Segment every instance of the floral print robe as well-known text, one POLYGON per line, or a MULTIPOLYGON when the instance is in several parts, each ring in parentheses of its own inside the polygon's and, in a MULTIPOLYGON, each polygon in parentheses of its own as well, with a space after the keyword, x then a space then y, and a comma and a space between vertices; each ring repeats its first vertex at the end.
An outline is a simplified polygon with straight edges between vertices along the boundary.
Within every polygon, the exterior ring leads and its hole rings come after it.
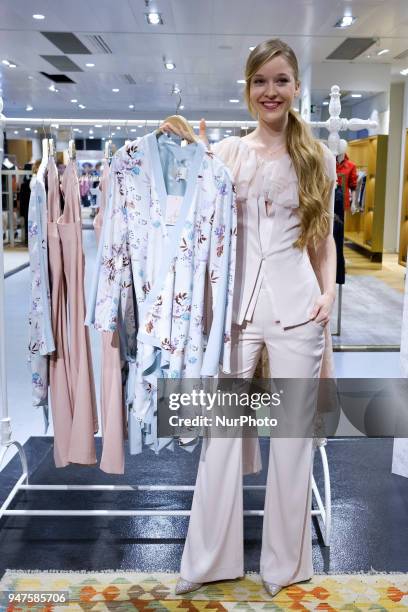
MULTIPOLYGON (((118 326, 127 360, 134 361, 132 374, 129 378, 132 409, 128 428, 136 428, 134 418, 138 423, 147 443, 157 450, 161 446, 155 434, 157 377, 192 378, 217 375, 220 364, 223 371, 230 372, 232 297, 235 269, 237 211, 231 176, 225 165, 200 143, 188 145, 194 150, 189 165, 185 191, 175 225, 166 225, 167 192, 160 159, 156 133, 151 133, 127 145, 118 151, 112 162, 108 206, 98 253, 96 269, 88 307, 87 323, 102 331, 114 331, 118 326), (211 284, 212 306, 212 323, 207 337, 204 331, 204 320, 207 306, 206 301, 207 274, 211 284)), ((135 439, 133 452, 141 451, 141 439, 135 439)))

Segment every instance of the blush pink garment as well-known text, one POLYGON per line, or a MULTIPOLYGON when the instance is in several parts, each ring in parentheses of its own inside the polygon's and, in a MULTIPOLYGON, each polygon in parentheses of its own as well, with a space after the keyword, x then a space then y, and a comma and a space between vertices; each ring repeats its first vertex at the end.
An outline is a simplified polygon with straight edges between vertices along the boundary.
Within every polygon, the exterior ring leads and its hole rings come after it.
POLYGON ((58 233, 62 248, 64 271, 67 289, 67 308, 69 319, 70 359, 72 399, 72 418, 69 454, 69 462, 88 465, 96 463, 96 458, 94 434, 98 431, 98 420, 93 372, 88 328, 84 326, 85 314, 84 275, 85 268, 82 241, 82 229, 79 187, 75 161, 71 161, 67 166, 63 176, 61 186, 64 198, 64 210, 57 222, 58 233))
POLYGON ((56 467, 63 467, 69 464, 69 452, 71 436, 72 412, 72 392, 70 372, 70 359, 68 341, 66 306, 66 287, 63 268, 63 255, 57 227, 57 220, 61 214, 59 182, 58 173, 54 160, 51 158, 48 163, 47 168, 48 191, 47 198, 47 214, 48 218, 47 227, 48 241, 49 273, 51 300, 51 310, 52 330, 55 343, 55 351, 50 355, 49 370, 49 382, 54 431, 54 459, 56 467))
MULTIPOLYGON (((101 390, 100 395, 102 424, 103 446, 100 468, 106 473, 124 474, 124 440, 126 434, 125 402, 122 381, 122 366, 120 354, 119 336, 117 331, 113 332, 102 332, 102 356, 101 379, 101 390)), ((105 160, 100 184, 101 194, 101 204, 97 215, 94 220, 94 227, 98 243, 100 238, 107 201, 109 177, 109 162, 105 160)))

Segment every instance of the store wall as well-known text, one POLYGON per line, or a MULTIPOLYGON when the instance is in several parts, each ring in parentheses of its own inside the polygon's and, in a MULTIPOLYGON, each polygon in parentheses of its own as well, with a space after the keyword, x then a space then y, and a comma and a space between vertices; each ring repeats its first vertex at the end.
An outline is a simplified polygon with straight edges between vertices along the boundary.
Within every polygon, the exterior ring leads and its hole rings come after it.
POLYGON ((16 156, 18 166, 22 168, 25 164, 30 162, 32 157, 32 144, 31 140, 7 140, 7 153, 16 156))

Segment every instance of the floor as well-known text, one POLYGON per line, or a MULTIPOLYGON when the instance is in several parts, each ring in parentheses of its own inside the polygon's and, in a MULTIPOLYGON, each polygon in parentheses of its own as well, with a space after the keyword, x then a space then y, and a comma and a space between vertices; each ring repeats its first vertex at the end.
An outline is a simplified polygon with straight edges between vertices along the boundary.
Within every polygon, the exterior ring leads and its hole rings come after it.
MULTIPOLYGON (((368 572, 373 571, 407 572, 408 528, 408 479, 390 474, 392 443, 390 439, 346 439, 329 440, 327 450, 331 472, 333 513, 331 548, 323 546, 319 529, 313 518, 313 562, 316 573, 368 572)), ((141 571, 178 571, 188 523, 188 517, 107 517, 98 518, 54 517, 5 517, 0 522, 0 576, 5 569, 80 570, 129 569, 141 571)), ((149 450, 127 462, 124 477, 111 477, 94 468, 80 468, 73 466, 59 470, 53 468, 51 439, 38 437, 29 439, 26 446, 32 468, 31 483, 64 484, 152 484, 194 484, 199 454, 198 448, 191 454, 180 449, 157 456, 149 450)), ((79 493, 33 492, 21 493, 15 508, 128 509, 147 508, 162 509, 189 509, 191 505, 191 492, 95 492, 79 493)), ((262 517, 245 517, 245 571, 259 571, 262 525, 262 517)), ((0 475, 0 503, 20 473, 16 457, 0 475)), ((263 492, 248 492, 244 496, 244 508, 249 509, 263 509, 263 492)), ((264 484, 266 476, 264 469, 260 475, 245 478, 245 484, 264 484)), ((263 465, 267 466, 268 440, 261 438, 263 465)), ((320 461, 316 456, 314 473, 318 484, 322 484, 320 461)))

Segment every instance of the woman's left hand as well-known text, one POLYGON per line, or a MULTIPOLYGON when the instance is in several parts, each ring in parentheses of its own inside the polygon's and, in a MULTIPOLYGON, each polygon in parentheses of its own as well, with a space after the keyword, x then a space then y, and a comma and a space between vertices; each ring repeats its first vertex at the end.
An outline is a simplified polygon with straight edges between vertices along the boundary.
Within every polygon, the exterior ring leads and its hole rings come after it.
POLYGON ((335 298, 334 294, 328 293, 324 293, 316 300, 315 304, 311 313, 310 318, 315 320, 315 322, 321 324, 324 328, 329 321, 335 298))

